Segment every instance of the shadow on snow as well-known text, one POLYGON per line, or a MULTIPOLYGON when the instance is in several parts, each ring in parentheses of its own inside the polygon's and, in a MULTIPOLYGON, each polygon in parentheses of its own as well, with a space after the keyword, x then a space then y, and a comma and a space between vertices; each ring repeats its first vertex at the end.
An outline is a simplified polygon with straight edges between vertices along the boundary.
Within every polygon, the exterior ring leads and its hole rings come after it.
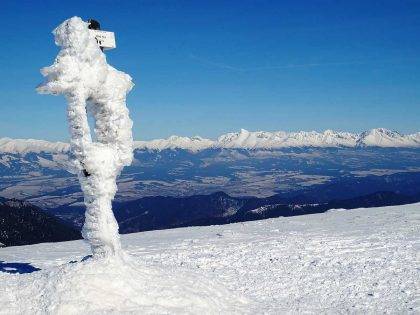
POLYGON ((20 274, 30 273, 41 270, 41 269, 35 267, 28 263, 7 263, 3 261, 0 261, 0 272, 15 274, 17 273, 20 274))

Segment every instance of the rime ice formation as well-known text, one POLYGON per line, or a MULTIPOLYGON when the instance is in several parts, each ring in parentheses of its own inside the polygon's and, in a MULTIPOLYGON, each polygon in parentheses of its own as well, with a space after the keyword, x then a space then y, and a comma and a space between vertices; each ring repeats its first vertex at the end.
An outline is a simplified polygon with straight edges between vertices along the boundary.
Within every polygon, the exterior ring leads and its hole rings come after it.
POLYGON ((121 249, 117 223, 112 212, 111 203, 117 190, 116 179, 123 167, 131 164, 132 158, 133 143, 131 130, 132 122, 129 117, 129 112, 125 103, 127 94, 133 86, 130 76, 113 68, 107 64, 106 58, 98 46, 94 37, 88 30, 88 24, 76 16, 65 21, 53 31, 55 42, 61 49, 53 65, 42 69, 41 73, 46 77, 45 82, 37 88, 38 92, 50 94, 64 94, 68 102, 67 115, 71 137, 70 145, 76 171, 85 197, 86 213, 85 222, 82 233, 84 238, 90 243, 94 255, 102 255, 116 253, 121 249), (95 141, 93 141, 88 123, 87 112, 91 114, 95 120, 95 141))

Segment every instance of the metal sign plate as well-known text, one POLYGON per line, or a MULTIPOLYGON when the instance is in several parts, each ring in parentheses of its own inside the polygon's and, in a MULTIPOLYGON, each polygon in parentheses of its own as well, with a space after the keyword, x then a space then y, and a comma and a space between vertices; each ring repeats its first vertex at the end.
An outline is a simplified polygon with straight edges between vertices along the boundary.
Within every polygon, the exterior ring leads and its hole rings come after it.
POLYGON ((92 29, 88 30, 93 33, 100 47, 101 47, 105 50, 116 48, 115 36, 113 32, 109 32, 100 30, 90 30, 92 29))

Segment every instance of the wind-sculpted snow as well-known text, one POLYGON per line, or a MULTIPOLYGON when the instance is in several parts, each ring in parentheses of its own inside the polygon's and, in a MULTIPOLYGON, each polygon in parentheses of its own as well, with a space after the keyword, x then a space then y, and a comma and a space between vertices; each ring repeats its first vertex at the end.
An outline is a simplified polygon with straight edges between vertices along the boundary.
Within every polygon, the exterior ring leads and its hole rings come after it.
MULTIPOLYGON (((8 314, 75 314, 120 314, 124 313, 159 314, 225 314, 229 312, 239 313, 244 310, 248 300, 229 290, 209 277, 177 266, 171 267, 155 266, 137 262, 128 255, 109 256, 105 259, 88 259, 84 261, 68 263, 45 271, 35 273, 28 277, 23 276, 16 279, 14 284, 18 300, 12 303, 3 297, 2 302, 2 310, 6 309, 8 314), (38 287, 34 291, 34 284, 38 287), (28 306, 28 298, 31 304, 28 306)), ((0 298, 3 293, 0 288, 0 298)))
POLYGON ((55 42, 61 49, 53 65, 42 69, 42 74, 46 77, 45 82, 37 88, 38 92, 52 94, 64 94, 68 102, 67 113, 71 138, 71 152, 74 169, 78 176, 84 195, 86 208, 86 218, 82 233, 84 238, 90 242, 94 254, 101 254, 118 252, 120 248, 118 226, 111 209, 111 201, 114 197, 117 189, 116 178, 120 173, 123 167, 132 163, 133 150, 131 129, 132 125, 125 102, 127 94, 133 86, 130 76, 113 68, 107 64, 105 56, 97 44, 93 34, 89 32, 87 23, 82 21, 79 17, 74 17, 65 21, 54 30, 55 42), (95 142, 93 142, 88 123, 87 112, 91 114, 95 121, 95 142))
POLYGON ((196 227, 122 235, 122 245, 133 259, 101 261, 93 259, 80 261, 90 250, 80 241, 0 248, 0 314, 124 314, 128 313, 145 314, 316 314, 418 314, 420 310, 418 299, 420 276, 418 269, 418 240, 420 236, 419 219, 420 203, 401 206, 348 210, 332 210, 327 213, 240 223, 220 226, 196 227), (37 268, 43 269, 29 274, 10 274, 17 271, 26 272, 37 268), (79 262, 68 263, 76 258, 79 262))
MULTIPOLYGON (((400 147, 415 148, 420 147, 420 132, 407 135, 403 135, 397 132, 388 130, 383 128, 379 128, 363 132, 359 134, 346 132, 339 132, 328 130, 321 133, 313 131, 286 132, 282 131, 270 132, 259 131, 257 132, 251 132, 244 129, 236 133, 229 133, 221 136, 216 140, 208 139, 197 136, 193 137, 188 137, 172 136, 166 139, 156 139, 148 141, 134 141, 134 148, 139 149, 161 150, 170 149, 183 149, 195 152, 211 148, 265 149, 271 149, 303 147, 316 147, 320 148, 339 147, 400 147)), ((64 143, 57 143, 35 140, 14 140, 6 138, 0 138, 0 152, 17 153, 27 153, 33 151, 38 152, 42 151, 47 152, 63 152, 69 147, 64 143)))

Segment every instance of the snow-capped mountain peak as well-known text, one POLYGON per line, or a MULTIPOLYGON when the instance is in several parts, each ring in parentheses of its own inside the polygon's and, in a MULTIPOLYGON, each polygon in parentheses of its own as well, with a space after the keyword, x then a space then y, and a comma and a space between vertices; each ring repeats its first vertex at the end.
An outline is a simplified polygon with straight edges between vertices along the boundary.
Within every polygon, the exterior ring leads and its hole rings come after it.
POLYGON ((420 142, 420 138, 418 134, 414 134, 405 136, 395 131, 393 131, 383 128, 377 128, 369 131, 366 131, 360 134, 357 144, 360 146, 368 146, 391 147, 402 147, 419 146, 420 142))
POLYGON ((197 136, 191 137, 184 137, 173 135, 166 139, 158 139, 147 141, 135 141, 134 143, 135 149, 152 149, 156 150, 173 149, 184 149, 192 151, 197 151, 208 148, 213 146, 214 141, 197 136))
POLYGON ((47 152, 62 153, 68 151, 70 147, 68 143, 58 142, 51 142, 43 140, 27 139, 18 139, 4 138, 0 138, 0 153, 13 153, 17 154, 36 153, 47 152))
POLYGON ((269 132, 260 131, 256 132, 250 132, 244 129, 236 133, 230 133, 220 136, 215 144, 216 147, 231 148, 244 148, 248 149, 261 148, 270 149, 292 147, 350 147, 365 146, 388 147, 420 147, 420 137, 419 133, 405 136, 393 131, 382 128, 378 128, 358 134, 346 132, 339 132, 331 130, 327 130, 321 133, 315 131, 283 132, 285 131, 269 132))
MULTIPOLYGON (((280 131, 269 132, 265 131, 257 131, 253 132, 243 129, 238 132, 229 133, 222 135, 215 140, 199 137, 201 136, 187 137, 173 135, 166 139, 158 139, 147 141, 135 141, 135 149, 148 149, 153 150, 176 149, 183 149, 195 152, 206 149, 213 148, 267 149, 273 149, 293 147, 420 147, 420 132, 407 135, 403 135, 397 132, 382 128, 376 128, 359 134, 355 133, 334 131, 329 129, 323 132, 309 131, 290 132, 280 131)), ((68 151, 69 147, 68 143, 58 142, 50 142, 41 140, 0 138, 0 152, 5 153, 25 154, 31 152, 38 153, 43 152, 62 153, 68 151)))

